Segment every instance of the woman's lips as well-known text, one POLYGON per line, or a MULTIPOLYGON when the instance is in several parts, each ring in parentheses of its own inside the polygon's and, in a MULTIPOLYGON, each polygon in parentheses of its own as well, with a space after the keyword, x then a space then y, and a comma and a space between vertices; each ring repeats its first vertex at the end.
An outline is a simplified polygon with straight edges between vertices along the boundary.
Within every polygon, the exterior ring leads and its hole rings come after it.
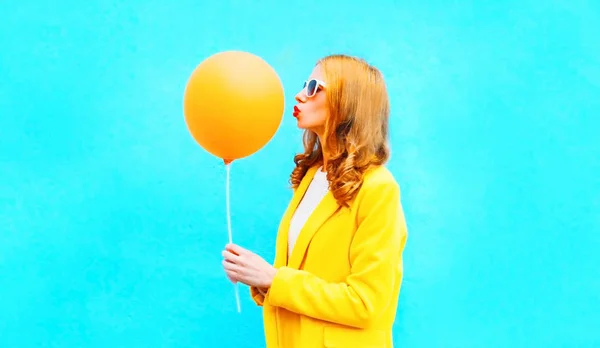
POLYGON ((298 116, 300 112, 299 108, 296 106, 294 106, 293 116, 295 117, 299 117, 298 116))

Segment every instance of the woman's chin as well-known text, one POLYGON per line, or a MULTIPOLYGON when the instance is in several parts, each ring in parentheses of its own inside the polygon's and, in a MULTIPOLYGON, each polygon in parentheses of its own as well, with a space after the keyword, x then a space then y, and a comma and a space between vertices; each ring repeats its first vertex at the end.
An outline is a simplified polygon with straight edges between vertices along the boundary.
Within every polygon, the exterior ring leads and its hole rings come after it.
POLYGON ((320 133, 316 130, 322 129, 319 127, 314 127, 314 125, 307 124, 300 121, 298 121, 297 124, 297 128, 301 130, 308 131, 312 132, 316 134, 318 134, 320 133))
POLYGON ((297 127, 300 129, 306 130, 307 129, 305 124, 299 119, 297 119, 297 127))

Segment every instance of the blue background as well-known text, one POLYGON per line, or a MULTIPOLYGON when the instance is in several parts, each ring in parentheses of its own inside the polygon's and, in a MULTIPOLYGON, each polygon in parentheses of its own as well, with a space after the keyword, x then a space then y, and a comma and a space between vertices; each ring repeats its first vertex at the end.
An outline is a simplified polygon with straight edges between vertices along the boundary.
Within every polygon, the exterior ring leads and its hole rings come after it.
POLYGON ((221 1, 203 5, 198 1, 12 1, 0 3, 0 346, 10 348, 47 347, 264 347, 260 310, 251 301, 246 287, 241 287, 242 314, 236 312, 233 288, 222 273, 220 249, 227 243, 224 166, 194 143, 183 122, 182 97, 188 76, 198 63, 219 50, 242 49, 262 56, 278 71, 286 89, 286 114, 277 135, 262 151, 233 165, 231 183, 234 240, 272 261, 276 227, 290 196, 287 182, 294 153, 300 149, 300 134, 291 115, 293 97, 319 57, 335 52, 362 56, 380 68, 387 77, 393 106, 392 125, 393 158, 389 165, 401 184, 410 235, 405 255, 406 275, 393 337, 398 347, 600 347, 600 255, 600 140, 600 5, 591 1, 395 1, 349 2, 338 8, 332 1, 221 1))

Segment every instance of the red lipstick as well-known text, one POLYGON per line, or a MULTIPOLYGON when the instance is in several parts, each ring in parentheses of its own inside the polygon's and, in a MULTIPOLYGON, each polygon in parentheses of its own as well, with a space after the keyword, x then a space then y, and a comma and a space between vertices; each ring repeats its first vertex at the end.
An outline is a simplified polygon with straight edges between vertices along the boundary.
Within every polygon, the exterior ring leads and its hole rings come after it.
POLYGON ((297 117, 300 112, 299 108, 296 106, 294 106, 293 115, 295 117, 297 117))

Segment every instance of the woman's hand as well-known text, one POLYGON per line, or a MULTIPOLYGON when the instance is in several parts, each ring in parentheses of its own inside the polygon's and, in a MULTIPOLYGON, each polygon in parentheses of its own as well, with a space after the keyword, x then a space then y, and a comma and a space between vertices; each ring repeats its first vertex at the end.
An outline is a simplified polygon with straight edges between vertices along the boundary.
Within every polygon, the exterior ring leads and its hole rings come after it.
POLYGON ((240 282, 247 285, 265 289, 270 287, 277 271, 275 268, 258 255, 235 244, 228 244, 222 254, 224 258, 223 265, 225 271, 229 279, 233 282, 240 282))

